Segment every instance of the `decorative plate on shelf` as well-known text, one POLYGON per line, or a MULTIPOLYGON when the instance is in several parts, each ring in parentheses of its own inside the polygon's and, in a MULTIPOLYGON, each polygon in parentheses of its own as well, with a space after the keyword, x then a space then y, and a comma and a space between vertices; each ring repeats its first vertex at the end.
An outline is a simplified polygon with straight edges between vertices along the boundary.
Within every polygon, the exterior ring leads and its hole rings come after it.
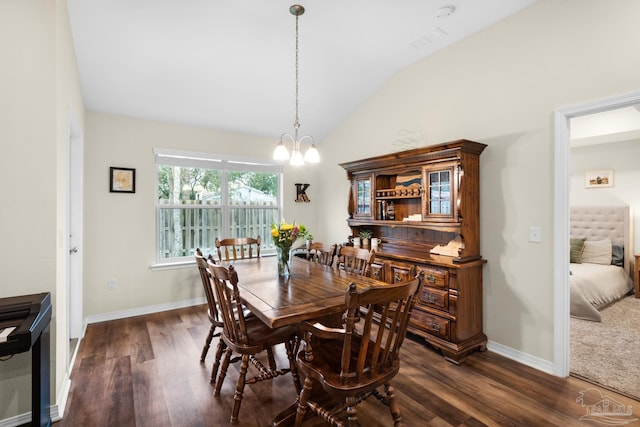
POLYGON ((421 173, 414 171, 408 173, 402 174, 398 174, 396 178, 396 184, 395 189, 402 189, 421 188, 421 173))

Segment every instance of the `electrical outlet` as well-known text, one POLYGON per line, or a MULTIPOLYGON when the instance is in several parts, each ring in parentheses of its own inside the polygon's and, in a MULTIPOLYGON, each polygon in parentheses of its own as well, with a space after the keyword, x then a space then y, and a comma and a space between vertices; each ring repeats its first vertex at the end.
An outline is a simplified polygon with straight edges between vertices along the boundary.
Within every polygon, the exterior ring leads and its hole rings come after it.
POLYGON ((529 241, 531 242, 540 243, 541 241, 541 227, 537 226, 531 226, 530 228, 529 241))
POLYGON ((112 290, 117 288, 117 279, 113 278, 110 278, 107 283, 108 289, 112 290))

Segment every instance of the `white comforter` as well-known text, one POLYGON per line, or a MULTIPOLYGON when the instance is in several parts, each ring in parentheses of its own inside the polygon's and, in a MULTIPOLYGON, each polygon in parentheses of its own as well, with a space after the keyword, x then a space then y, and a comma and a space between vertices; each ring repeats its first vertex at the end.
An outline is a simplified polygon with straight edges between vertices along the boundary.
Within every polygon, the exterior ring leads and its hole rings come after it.
POLYGON ((600 321, 600 315, 598 309, 618 300, 628 293, 633 287, 633 283, 622 267, 617 266, 586 263, 578 264, 570 263, 570 299, 571 305, 570 312, 572 316, 589 320, 600 321))

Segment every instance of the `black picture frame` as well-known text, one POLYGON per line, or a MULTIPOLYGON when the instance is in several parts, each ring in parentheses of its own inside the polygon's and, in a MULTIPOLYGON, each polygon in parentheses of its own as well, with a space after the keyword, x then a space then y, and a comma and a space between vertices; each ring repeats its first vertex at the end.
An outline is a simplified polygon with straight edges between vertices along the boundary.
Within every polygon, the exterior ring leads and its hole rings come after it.
POLYGON ((135 174, 136 170, 134 168, 114 167, 110 167, 109 178, 109 191, 112 193, 135 193, 135 187, 136 179, 135 174))

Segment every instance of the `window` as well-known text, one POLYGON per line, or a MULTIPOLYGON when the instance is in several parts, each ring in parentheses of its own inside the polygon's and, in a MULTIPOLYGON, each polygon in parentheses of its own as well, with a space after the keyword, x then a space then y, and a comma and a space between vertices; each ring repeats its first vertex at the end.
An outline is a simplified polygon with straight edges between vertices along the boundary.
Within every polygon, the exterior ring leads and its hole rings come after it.
POLYGON ((156 171, 157 263, 169 263, 192 260, 196 248, 201 248, 204 254, 215 253, 215 238, 262 236, 262 251, 267 253, 275 249, 270 238, 271 223, 280 221, 282 205, 282 166, 223 156, 155 149, 156 171))

